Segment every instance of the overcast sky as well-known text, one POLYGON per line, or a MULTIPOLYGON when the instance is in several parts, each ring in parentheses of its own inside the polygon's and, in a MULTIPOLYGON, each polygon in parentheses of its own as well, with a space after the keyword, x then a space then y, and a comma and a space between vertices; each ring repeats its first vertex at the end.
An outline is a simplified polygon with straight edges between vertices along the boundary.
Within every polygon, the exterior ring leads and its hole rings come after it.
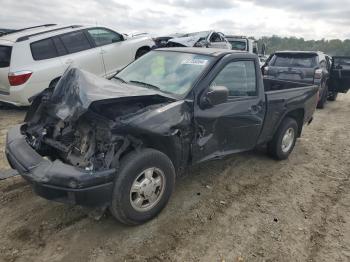
POLYGON ((45 23, 53 23, 66 24, 75 23, 106 25, 111 26, 122 33, 139 32, 148 32, 153 34, 162 35, 178 32, 189 32, 212 29, 219 30, 224 33, 237 34, 257 37, 274 35, 304 37, 306 39, 317 39, 350 38, 350 0, 296 0, 292 1, 274 0, 166 0, 75 0, 1 0, 0 28, 17 28, 45 23))

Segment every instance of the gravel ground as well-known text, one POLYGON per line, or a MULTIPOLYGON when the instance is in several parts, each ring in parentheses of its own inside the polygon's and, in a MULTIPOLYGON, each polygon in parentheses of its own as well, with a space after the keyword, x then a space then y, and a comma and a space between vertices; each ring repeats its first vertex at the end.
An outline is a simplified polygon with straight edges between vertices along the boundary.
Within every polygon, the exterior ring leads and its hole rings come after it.
MULTIPOLYGON (((192 168, 182 177, 177 180, 176 189, 169 204, 157 218, 147 224, 136 227, 129 227, 118 224, 108 213, 99 221, 91 220, 83 209, 46 201, 33 194, 30 187, 19 177, 10 178, 0 182, 0 261, 97 261, 296 261, 350 261, 350 109, 350 95, 340 95, 336 102, 328 103, 325 109, 316 111, 314 122, 306 128, 288 161, 277 162, 267 157, 263 151, 256 151, 238 155, 192 168)), ((4 135, 10 126, 21 121, 25 112, 13 110, 0 110, 0 169, 8 168, 3 153, 4 135)))

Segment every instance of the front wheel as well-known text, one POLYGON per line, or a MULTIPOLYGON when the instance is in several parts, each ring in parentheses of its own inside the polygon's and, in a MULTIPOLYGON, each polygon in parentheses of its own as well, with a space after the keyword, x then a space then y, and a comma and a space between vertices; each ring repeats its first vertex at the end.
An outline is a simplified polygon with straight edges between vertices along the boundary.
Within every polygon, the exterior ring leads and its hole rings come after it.
POLYGON ((110 209, 113 216, 122 223, 130 225, 136 225, 144 223, 153 218, 164 208, 168 201, 174 188, 175 180, 175 170, 171 161, 166 155, 159 151, 152 149, 144 149, 137 152, 131 152, 121 160, 120 168, 116 176, 110 209))
POLYGON ((283 160, 288 158, 294 147, 296 142, 298 131, 298 125, 295 119, 288 117, 286 117, 282 122, 280 126, 274 136, 271 142, 269 142, 268 147, 269 154, 278 160, 283 160))

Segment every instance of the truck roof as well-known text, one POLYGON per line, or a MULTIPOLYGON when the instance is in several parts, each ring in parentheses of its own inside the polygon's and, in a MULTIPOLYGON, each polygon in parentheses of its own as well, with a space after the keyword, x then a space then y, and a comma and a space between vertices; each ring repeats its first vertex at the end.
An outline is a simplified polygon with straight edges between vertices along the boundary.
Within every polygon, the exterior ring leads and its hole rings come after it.
POLYGON ((197 54, 202 55, 206 55, 216 57, 222 56, 228 54, 232 54, 236 53, 237 54, 244 54, 248 57, 256 57, 256 55, 248 53, 244 51, 232 50, 224 49, 212 48, 208 48, 188 47, 172 47, 170 48, 163 48, 157 49, 155 50, 165 51, 169 51, 187 53, 197 54))

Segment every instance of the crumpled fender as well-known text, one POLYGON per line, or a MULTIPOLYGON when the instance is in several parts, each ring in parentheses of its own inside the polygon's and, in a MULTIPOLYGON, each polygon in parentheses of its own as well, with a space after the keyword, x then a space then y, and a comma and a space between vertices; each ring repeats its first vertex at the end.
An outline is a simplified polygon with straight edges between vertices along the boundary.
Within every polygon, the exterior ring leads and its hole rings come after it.
POLYGON ((187 47, 192 47, 194 46, 196 42, 198 42, 201 37, 199 36, 192 36, 188 37, 183 37, 170 39, 168 42, 178 43, 179 44, 183 45, 187 47))

